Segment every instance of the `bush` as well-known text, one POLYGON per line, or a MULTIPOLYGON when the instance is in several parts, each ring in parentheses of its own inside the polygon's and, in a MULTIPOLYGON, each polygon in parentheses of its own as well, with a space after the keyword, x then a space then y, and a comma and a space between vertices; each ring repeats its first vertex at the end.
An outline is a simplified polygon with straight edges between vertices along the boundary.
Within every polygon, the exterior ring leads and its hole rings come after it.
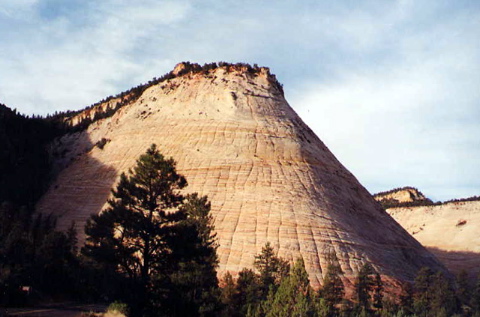
POLYGON ((103 150, 104 146, 109 142, 112 140, 109 139, 103 138, 95 144, 99 149, 103 150))
POLYGON ((122 314, 128 317, 129 311, 128 305, 122 302, 116 301, 115 301, 108 306, 107 311, 108 312, 112 313, 117 312, 122 314))

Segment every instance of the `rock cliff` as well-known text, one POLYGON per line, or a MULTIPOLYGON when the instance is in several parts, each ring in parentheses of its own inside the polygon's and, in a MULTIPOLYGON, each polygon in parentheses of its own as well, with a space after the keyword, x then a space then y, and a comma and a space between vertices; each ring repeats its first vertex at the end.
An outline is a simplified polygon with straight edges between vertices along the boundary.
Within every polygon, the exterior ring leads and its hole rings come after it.
POLYGON ((355 178, 333 155, 314 133, 308 128, 284 99, 281 87, 267 68, 258 68, 252 72, 248 68, 223 66, 201 71, 190 71, 180 64, 171 78, 149 87, 110 116, 90 124, 87 130, 66 135, 52 143, 52 152, 58 172, 56 179, 38 204, 40 211, 58 214, 60 228, 67 228, 73 219, 79 228, 83 226, 89 215, 101 211, 120 174, 134 165, 136 159, 154 142, 165 156, 172 156, 177 162, 178 171, 185 175, 189 183, 188 191, 207 195, 211 201, 219 245, 220 275, 229 270, 234 273, 245 267, 252 267, 255 254, 259 253, 266 242, 270 242, 280 256, 290 260, 303 256, 313 286, 318 287, 326 268, 326 255, 335 252, 345 273, 345 282, 350 286, 360 266, 368 260, 389 282, 411 280, 419 268, 426 265, 438 269, 443 269, 435 258, 390 217, 355 178))

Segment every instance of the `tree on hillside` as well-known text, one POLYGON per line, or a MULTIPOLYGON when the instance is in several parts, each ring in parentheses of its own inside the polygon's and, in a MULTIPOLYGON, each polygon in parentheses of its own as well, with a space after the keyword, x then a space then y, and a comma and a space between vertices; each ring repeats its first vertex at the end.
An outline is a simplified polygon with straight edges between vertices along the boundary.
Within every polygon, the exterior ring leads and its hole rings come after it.
POLYGON ((212 217, 210 213, 211 206, 206 196, 200 197, 196 193, 186 196, 180 210, 187 217, 172 229, 173 235, 168 236, 166 240, 171 250, 170 259, 167 269, 174 296, 167 301, 168 305, 164 309, 170 307, 169 316, 178 315, 178 316, 209 315, 219 310, 221 292, 218 286, 218 280, 216 274, 216 269, 218 262, 216 251, 217 246, 212 217))
POLYGON ((476 281, 472 290, 471 301, 471 305, 474 311, 480 314, 480 276, 478 276, 476 281))
POLYGON ((322 287, 319 291, 319 295, 323 298, 328 308, 328 314, 334 316, 337 312, 336 305, 341 302, 345 294, 344 285, 342 281, 340 276, 343 272, 340 266, 336 256, 333 252, 327 256, 328 263, 327 270, 323 279, 322 287))
POLYGON ((458 298, 460 303, 463 305, 470 306, 471 304, 472 291, 471 291, 469 283, 469 279, 467 271, 463 270, 462 269, 458 275, 457 274, 456 281, 456 294, 458 298))
POLYGON ((413 295, 414 291, 413 286, 411 283, 408 282, 403 285, 401 294, 399 296, 399 302, 400 306, 405 313, 409 314, 413 312, 413 295))
POLYGON ((430 291, 431 295, 430 310, 430 316, 452 316, 458 309, 458 304, 457 299, 455 296, 455 292, 452 286, 450 281, 444 276, 442 272, 438 272, 433 275, 432 279, 432 283, 430 291))
POLYGON ((308 274, 305 269, 304 260, 298 259, 292 268, 288 276, 283 279, 280 285, 275 293, 270 293, 268 298, 264 305, 263 311, 267 317, 291 317, 296 316, 301 317, 310 316, 314 316, 315 312, 314 297, 313 292, 310 286, 309 281, 308 274))
POLYGON ((235 306, 236 283, 231 274, 227 271, 223 278, 221 283, 222 285, 222 293, 221 297, 222 303, 224 307, 224 311, 222 312, 221 316, 229 316, 227 317, 237 316, 239 313, 235 306))
POLYGON ((135 307, 131 307, 137 315, 153 316, 170 310, 169 315, 173 316, 186 307, 190 310, 196 308, 200 310, 199 301, 209 302, 202 298, 205 288, 218 288, 215 270, 217 262, 212 220, 209 214, 210 206, 206 198, 195 195, 184 197, 179 191, 188 185, 186 179, 176 171, 175 162, 172 158, 166 160, 153 144, 137 161, 135 167, 129 171, 129 175, 122 174, 116 189, 112 191, 114 198, 108 201, 109 207, 97 215, 92 215, 88 221, 85 230, 87 238, 83 253, 101 263, 114 268, 123 276, 127 277, 132 294, 137 297, 129 299, 135 307), (177 294, 183 290, 188 290, 188 295, 181 298, 177 294))
POLYGON ((452 286, 449 279, 444 276, 442 272, 433 273, 429 268, 423 267, 425 268, 420 269, 415 279, 414 286, 415 290, 414 301, 414 308, 416 316, 433 316, 437 317, 444 316, 452 316, 458 309, 458 303, 452 286))
POLYGON ((75 248, 76 238, 73 224, 67 233, 55 231, 55 218, 41 214, 37 214, 25 207, 20 208, 10 203, 0 203, 0 305, 18 305, 25 304, 27 299, 26 295, 19 291, 21 286, 31 286, 39 293, 51 295, 73 296, 79 298, 78 290, 79 266, 75 248))
POLYGON ((248 311, 253 309, 260 303, 262 294, 258 277, 253 270, 245 268, 239 272, 236 284, 235 291, 233 298, 233 304, 234 308, 238 311, 240 316, 246 316, 248 311))
POLYGON ((266 299, 266 298, 271 287, 274 292, 276 289, 279 285, 283 277, 287 276, 290 268, 288 261, 282 259, 282 258, 275 256, 273 248, 268 241, 262 249, 261 253, 255 256, 254 266, 259 272, 259 277, 260 287, 262 294, 262 299, 266 299))
POLYGON ((373 293, 372 297, 373 301, 373 307, 377 309, 378 310, 382 308, 383 308, 383 301, 384 293, 383 295, 384 288, 382 280, 380 274, 376 271, 373 283, 373 293))
POLYGON ((367 263, 362 266, 357 275, 355 283, 355 292, 359 307, 362 311, 366 312, 370 309, 371 301, 371 297, 370 293, 372 292, 374 284, 374 280, 373 275, 376 273, 372 266, 368 263, 367 263))
POLYGON ((413 306, 416 315, 421 316, 427 316, 431 299, 430 291, 433 283, 433 273, 431 269, 427 267, 423 267, 418 272, 414 282, 414 293, 415 293, 413 306))

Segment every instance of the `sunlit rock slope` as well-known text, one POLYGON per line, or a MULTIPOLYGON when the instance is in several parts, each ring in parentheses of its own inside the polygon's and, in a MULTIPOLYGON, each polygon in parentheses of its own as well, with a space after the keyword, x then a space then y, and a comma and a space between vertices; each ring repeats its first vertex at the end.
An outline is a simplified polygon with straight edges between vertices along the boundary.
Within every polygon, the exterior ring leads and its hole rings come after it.
POLYGON ((257 68, 252 71, 245 67, 222 66, 202 71, 186 72, 184 64, 180 64, 172 74, 182 74, 152 86, 107 118, 95 122, 82 132, 66 135, 52 144, 52 153, 59 171, 56 179, 37 206, 42 211, 60 215, 59 226, 66 229, 74 219, 78 227, 83 226, 88 216, 101 211, 121 172, 127 171, 153 142, 165 155, 173 157, 178 163, 178 170, 185 175, 189 183, 188 191, 207 195, 211 201, 219 245, 220 275, 229 270, 234 273, 245 267, 252 267, 255 254, 259 253, 266 242, 270 242, 280 255, 290 260, 300 257, 304 259, 312 284, 317 288, 326 269, 326 255, 335 252, 345 273, 344 279, 348 286, 361 265, 368 260, 393 285, 396 281, 411 280, 419 268, 426 265, 441 269, 436 259, 389 216, 347 169, 340 163, 320 140, 303 122, 285 100, 281 87, 267 68, 257 68))

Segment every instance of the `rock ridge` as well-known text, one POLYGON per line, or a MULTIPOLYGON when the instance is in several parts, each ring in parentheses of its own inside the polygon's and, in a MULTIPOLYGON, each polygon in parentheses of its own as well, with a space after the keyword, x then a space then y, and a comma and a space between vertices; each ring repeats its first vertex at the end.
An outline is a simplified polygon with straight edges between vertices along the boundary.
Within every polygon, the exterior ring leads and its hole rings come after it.
POLYGON ((95 121, 109 117, 122 107, 137 100, 144 91, 150 87, 169 80, 175 78, 190 74, 202 74, 207 75, 219 68, 223 69, 227 72, 247 73, 251 75, 256 75, 261 74, 267 76, 270 82, 277 86, 283 95, 283 86, 277 80, 275 75, 271 73, 269 67, 260 67, 256 64, 252 66, 246 63, 238 63, 234 64, 225 62, 200 64, 187 62, 181 62, 176 65, 173 70, 158 78, 154 78, 148 82, 137 86, 114 96, 110 96, 80 111, 68 111, 54 115, 53 118, 58 119, 66 123, 74 131, 82 130, 86 128, 95 121))

